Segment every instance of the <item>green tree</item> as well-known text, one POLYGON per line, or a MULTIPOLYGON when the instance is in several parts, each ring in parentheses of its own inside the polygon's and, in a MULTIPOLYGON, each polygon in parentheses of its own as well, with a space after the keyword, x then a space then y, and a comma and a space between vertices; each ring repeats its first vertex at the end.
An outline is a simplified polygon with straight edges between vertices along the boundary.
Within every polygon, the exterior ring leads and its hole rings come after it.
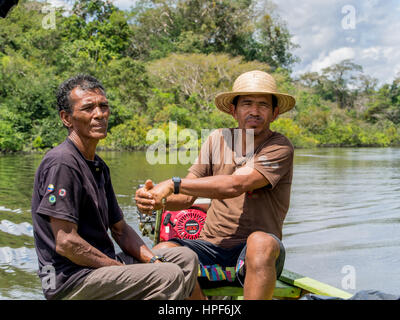
POLYGON ((100 0, 92 1, 84 0, 86 1, 75 1, 73 7, 71 15, 63 19, 59 31, 63 41, 68 47, 73 49, 73 53, 77 60, 82 59, 86 60, 89 58, 96 64, 103 66, 109 61, 113 59, 118 59, 124 56, 129 45, 129 40, 132 35, 131 30, 128 24, 128 17, 125 13, 114 6, 111 1, 104 1, 100 0))
POLYGON ((355 84, 357 80, 357 74, 362 72, 362 67, 349 60, 343 60, 342 62, 326 68, 322 70, 323 75, 325 78, 325 82, 324 89, 327 93, 332 95, 334 101, 338 102, 338 107, 342 109, 346 108, 352 108, 356 97, 355 91, 351 90, 351 86, 355 84))
POLYGON ((266 1, 262 7, 255 14, 255 32, 253 33, 249 44, 249 54, 243 54, 249 61, 254 59, 268 63, 273 69, 282 68, 290 70, 292 65, 300 61, 300 59, 292 54, 292 50, 299 47, 299 45, 292 42, 291 35, 289 32, 286 24, 276 12, 276 5, 269 1, 266 1))
POLYGON ((185 101, 190 102, 195 112, 199 111, 209 112, 216 107, 213 104, 216 93, 224 91, 230 91, 233 82, 237 76, 244 72, 256 69, 268 71, 269 65, 258 62, 247 62, 241 57, 232 58, 226 54, 172 54, 166 58, 160 59, 152 62, 148 64, 149 73, 153 76, 153 81, 159 87, 168 92, 175 91, 179 92, 177 101, 185 106, 185 101))
POLYGON ((127 120, 132 119, 135 114, 144 114, 147 110, 147 102, 151 94, 149 79, 145 66, 142 61, 136 61, 129 58, 125 57, 120 59, 114 59, 109 62, 106 67, 99 72, 99 77, 106 89, 108 99, 112 108, 109 123, 109 128, 122 123, 127 120))
POLYGON ((269 6, 267 15, 256 10, 256 2, 249 0, 238 0, 234 1, 222 0, 211 1, 207 0, 163 0, 159 1, 140 1, 134 10, 132 27, 136 40, 131 43, 130 52, 133 57, 141 59, 156 59, 164 57, 172 52, 183 53, 225 53, 235 56, 243 56, 247 61, 256 60, 267 63, 274 69, 279 67, 288 68, 298 60, 289 51, 296 47, 291 41, 291 37, 285 24, 274 12, 274 8, 269 6))
POLYGON ((384 84, 380 89, 369 96, 369 100, 367 104, 368 109, 365 111, 364 115, 367 120, 374 123, 381 121, 388 120, 396 124, 400 124, 400 78, 396 78, 391 84, 384 84))
MULTIPOLYGON (((108 138, 100 143, 100 147, 118 149, 142 149, 148 146, 147 133, 151 128, 162 129, 168 139, 169 121, 177 121, 177 132, 188 128, 196 130, 199 138, 202 129, 233 127, 236 123, 232 116, 221 112, 213 105, 216 93, 230 90, 233 82, 238 75, 246 71, 257 69, 272 73, 277 81, 278 90, 295 95, 297 102, 295 110, 280 116, 272 127, 287 135, 297 147, 324 146, 384 146, 400 144, 400 78, 378 87, 375 79, 363 73, 361 68, 349 59, 325 69, 320 73, 303 74, 297 82, 290 77, 290 69, 296 60, 290 51, 295 47, 285 24, 270 1, 244 0, 229 1, 225 0, 167 0, 141 1, 130 11, 123 11, 115 7, 111 0, 70 0, 71 12, 56 11, 56 29, 42 28, 42 20, 46 14, 41 9, 48 4, 42 1, 21 0, 19 4, 6 19, 0 19, 0 151, 25 151, 51 148, 64 140, 67 132, 62 126, 56 109, 55 92, 61 82, 78 73, 88 73, 98 78, 104 84, 111 107, 108 138)), ((181 141, 178 147, 188 146, 181 141)))
POLYGON ((350 109, 354 107, 355 100, 357 99, 357 83, 362 73, 362 67, 348 59, 323 69, 321 75, 315 72, 303 74, 300 78, 300 82, 315 89, 315 92, 320 95, 325 99, 327 99, 337 103, 338 107, 341 109, 349 108, 350 109))

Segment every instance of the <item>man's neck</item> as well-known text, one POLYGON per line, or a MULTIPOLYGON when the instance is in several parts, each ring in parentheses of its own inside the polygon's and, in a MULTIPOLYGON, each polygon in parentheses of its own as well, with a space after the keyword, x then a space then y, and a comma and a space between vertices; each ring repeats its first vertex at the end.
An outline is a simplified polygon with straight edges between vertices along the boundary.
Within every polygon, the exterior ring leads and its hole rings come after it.
POLYGON ((96 147, 98 143, 98 140, 94 139, 83 139, 73 131, 69 133, 68 137, 74 144, 79 150, 85 158, 85 159, 90 160, 94 160, 95 156, 96 147))

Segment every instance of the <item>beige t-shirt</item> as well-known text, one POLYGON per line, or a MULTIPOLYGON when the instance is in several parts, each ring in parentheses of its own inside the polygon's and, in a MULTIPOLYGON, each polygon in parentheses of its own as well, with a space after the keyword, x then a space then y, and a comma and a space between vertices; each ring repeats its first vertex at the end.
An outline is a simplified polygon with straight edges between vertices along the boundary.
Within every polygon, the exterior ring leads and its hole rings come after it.
POLYGON ((241 156, 241 129, 218 129, 213 132, 202 146, 200 154, 193 165, 189 168, 190 172, 199 177, 218 175, 230 175, 243 166, 249 166, 259 171, 269 181, 270 185, 246 193, 234 198, 220 200, 212 199, 211 205, 207 213, 207 218, 199 239, 206 240, 222 247, 229 248, 246 241, 247 237, 254 231, 262 231, 273 234, 282 240, 282 227, 289 207, 293 168, 293 160, 294 148, 290 141, 282 134, 275 132, 256 148, 255 152, 248 152, 246 157, 241 156))

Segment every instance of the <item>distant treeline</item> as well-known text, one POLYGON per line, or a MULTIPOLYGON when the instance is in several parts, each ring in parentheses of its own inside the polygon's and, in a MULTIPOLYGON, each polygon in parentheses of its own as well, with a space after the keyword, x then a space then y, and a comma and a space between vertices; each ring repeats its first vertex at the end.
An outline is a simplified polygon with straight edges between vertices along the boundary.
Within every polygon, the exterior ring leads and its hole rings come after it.
POLYGON ((196 130, 200 134, 200 130, 236 126, 233 118, 217 110, 214 104, 215 93, 230 90, 234 79, 243 72, 256 69, 267 71, 275 75, 280 90, 294 95, 297 100, 296 108, 273 123, 273 129, 287 135, 297 147, 340 146, 387 146, 400 145, 400 78, 379 87, 377 80, 365 74, 360 66, 349 60, 345 60, 318 73, 304 74, 296 79, 291 78, 291 68, 300 59, 291 53, 295 47, 285 23, 276 13, 273 6, 264 1, 262 6, 256 0, 164 0, 135 2, 135 6, 125 11, 116 8, 111 1, 67 1, 72 7, 70 12, 55 11, 54 27, 49 28, 44 22, 53 11, 46 10, 47 3, 22 0, 6 19, 0 19, 0 152, 43 150, 53 147, 65 139, 66 129, 62 127, 56 107, 55 94, 58 85, 67 78, 78 73, 88 73, 98 78, 104 85, 112 108, 108 137, 100 143, 101 148, 139 150, 151 144, 146 138, 147 132, 154 128, 163 129, 168 138, 168 121, 176 121, 180 130, 187 128, 196 130))

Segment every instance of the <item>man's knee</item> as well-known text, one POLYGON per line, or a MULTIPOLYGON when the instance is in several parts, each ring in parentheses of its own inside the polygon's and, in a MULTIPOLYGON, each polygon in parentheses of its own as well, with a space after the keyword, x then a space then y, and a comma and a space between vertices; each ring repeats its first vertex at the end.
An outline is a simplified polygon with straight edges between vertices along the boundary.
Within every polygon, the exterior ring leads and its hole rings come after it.
POLYGON ((179 266, 173 263, 164 263, 163 266, 161 274, 162 274, 162 279, 166 281, 171 283, 173 282, 177 282, 178 284, 183 283, 184 279, 182 270, 179 266))
POLYGON ((180 247, 179 249, 182 256, 184 260, 188 261, 187 262, 197 266, 199 262, 198 257, 198 256, 194 251, 187 247, 180 247))
POLYGON ((162 249, 158 251, 166 256, 167 260, 172 262, 180 266, 183 275, 185 279, 185 287, 183 291, 184 298, 187 298, 192 292, 195 286, 197 280, 198 272, 198 265, 199 263, 197 254, 192 250, 186 247, 180 246, 181 247, 175 248, 162 249))
POLYGON ((172 262, 180 266, 185 276, 188 276, 192 278, 197 278, 199 260, 197 255, 194 251, 189 248, 177 245, 179 246, 170 248, 169 247, 163 248, 157 248, 154 252, 157 254, 164 255, 168 262, 172 262))
POLYGON ((268 234, 260 231, 255 231, 248 237, 247 244, 246 259, 246 263, 252 264, 256 267, 259 266, 261 267, 267 265, 274 265, 280 253, 280 246, 278 242, 275 238, 268 234))
POLYGON ((167 258, 168 261, 174 262, 180 264, 182 261, 184 264, 191 263, 198 264, 198 256, 194 251, 187 247, 182 246, 174 242, 164 242, 153 248, 155 253, 163 255, 167 258))
POLYGON ((152 248, 154 249, 163 249, 176 247, 180 247, 181 245, 175 242, 171 241, 164 241, 166 242, 161 242, 157 244, 157 245, 152 248))

